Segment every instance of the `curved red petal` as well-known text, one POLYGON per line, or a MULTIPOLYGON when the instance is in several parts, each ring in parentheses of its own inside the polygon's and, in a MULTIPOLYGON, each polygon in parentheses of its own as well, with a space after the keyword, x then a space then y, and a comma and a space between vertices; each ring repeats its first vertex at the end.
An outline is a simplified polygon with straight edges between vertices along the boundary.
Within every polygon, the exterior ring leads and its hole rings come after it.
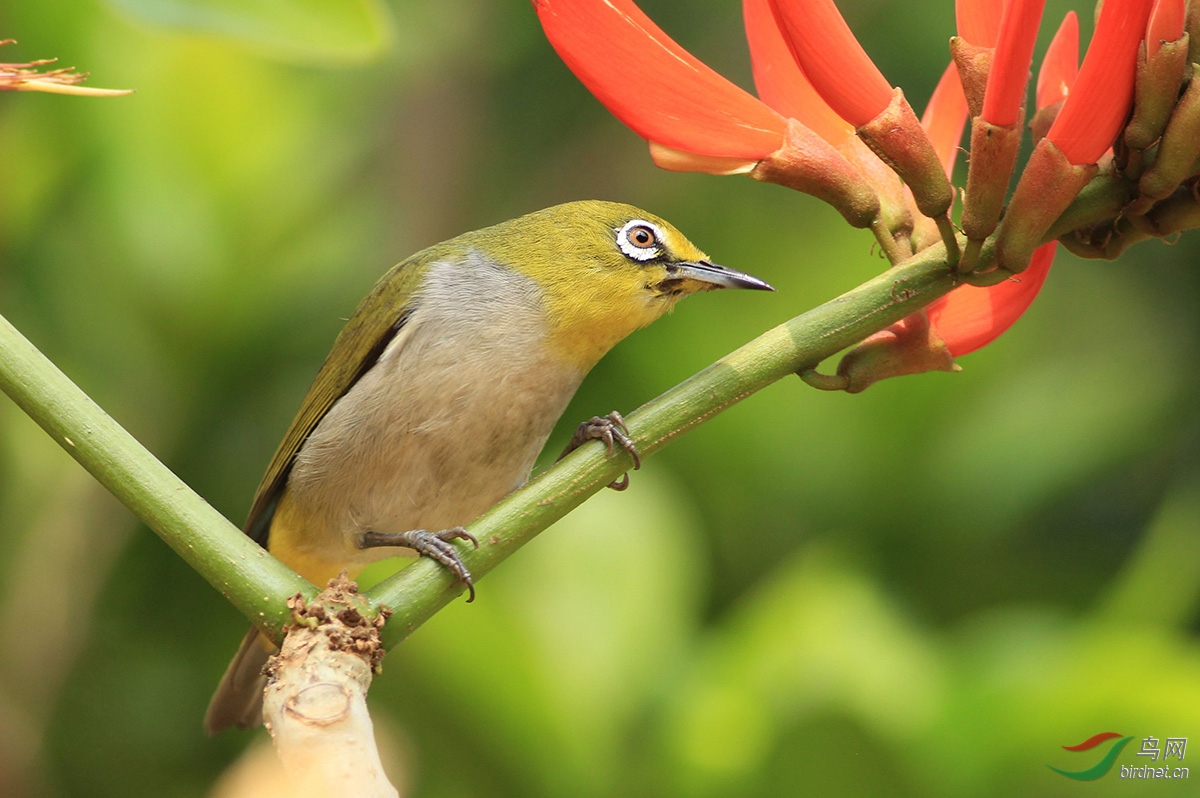
POLYGON ((1148 57, 1153 57, 1161 47, 1164 42, 1173 42, 1179 40, 1183 34, 1186 11, 1186 0, 1156 0, 1148 22, 1145 40, 1147 45, 1148 57))
POLYGON ((995 47, 999 34, 1002 14, 1005 3, 998 0, 956 0, 956 28, 958 36, 975 46, 984 47, 995 47))
POLYGON ((743 11, 747 38, 751 55, 755 85, 760 99, 783 116, 795 119, 835 146, 854 134, 854 128, 837 114, 822 98, 797 64, 779 27, 769 0, 744 0, 743 11))
POLYGON ((849 28, 832 0, 771 0, 779 26, 797 62, 814 87, 829 105, 844 119, 857 127, 865 125, 887 108, 892 99, 892 88, 868 56, 849 28))
POLYGON ((946 69, 932 95, 921 120, 948 178, 952 176, 956 159, 959 152, 968 111, 968 107, 956 64, 952 61, 946 69))
POLYGON ((1073 165, 1094 164, 1112 144, 1125 121, 1132 104, 1138 47, 1144 35, 1153 0, 1108 0, 1104 4, 1090 45, 1071 92, 1046 136, 1073 165))
POLYGON ((1079 25, 1077 16, 1074 11, 1068 11, 1051 42, 1043 59, 1039 72, 1036 91, 1036 108, 1040 110, 1063 100, 1067 97, 1078 75, 1079 67, 1078 53, 1079 45, 1079 25))
POLYGON ((654 141, 648 141, 650 154, 656 166, 665 170, 684 172, 697 172, 720 175, 744 174, 751 171, 762 159, 750 159, 703 155, 688 151, 675 149, 654 141))
POLYGON ((760 159, 781 147, 786 121, 762 102, 712 70, 673 41, 630 0, 535 0, 534 5, 549 40, 564 62, 586 86, 614 115, 644 138, 680 150, 721 157, 760 159))
POLYGON ((1010 127, 1016 124, 1024 98, 1034 46, 1046 0, 1009 0, 1005 4, 999 35, 984 97, 982 117, 991 124, 1002 127, 1010 127))
POLYGON ((928 306, 927 311, 932 327, 955 357, 961 357, 990 343, 1007 330, 1030 306, 1043 285, 1054 258, 1057 242, 1050 242, 1037 249, 1028 268, 1015 278, 986 288, 966 285, 956 289, 928 306))

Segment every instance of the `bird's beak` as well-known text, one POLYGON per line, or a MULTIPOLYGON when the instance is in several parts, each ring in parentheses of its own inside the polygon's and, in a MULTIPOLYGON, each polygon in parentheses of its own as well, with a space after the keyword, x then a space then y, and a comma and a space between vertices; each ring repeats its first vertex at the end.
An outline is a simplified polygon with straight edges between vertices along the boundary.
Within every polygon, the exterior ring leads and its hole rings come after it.
POLYGON ((709 290, 719 288, 730 288, 774 291, 775 289, 764 281, 751 275, 716 264, 706 260, 691 262, 678 262, 667 265, 668 281, 689 280, 705 284, 700 290, 709 290))

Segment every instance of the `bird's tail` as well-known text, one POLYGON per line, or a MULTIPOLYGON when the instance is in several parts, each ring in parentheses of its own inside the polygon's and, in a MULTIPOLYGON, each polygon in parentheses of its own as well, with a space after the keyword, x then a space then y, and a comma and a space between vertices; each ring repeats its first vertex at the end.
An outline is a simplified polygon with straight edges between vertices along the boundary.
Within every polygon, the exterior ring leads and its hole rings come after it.
POLYGON ((261 670, 275 648, 252 626, 227 668, 209 704, 204 721, 204 730, 210 737, 232 726, 244 729, 259 725, 262 720, 262 706, 266 677, 261 670))

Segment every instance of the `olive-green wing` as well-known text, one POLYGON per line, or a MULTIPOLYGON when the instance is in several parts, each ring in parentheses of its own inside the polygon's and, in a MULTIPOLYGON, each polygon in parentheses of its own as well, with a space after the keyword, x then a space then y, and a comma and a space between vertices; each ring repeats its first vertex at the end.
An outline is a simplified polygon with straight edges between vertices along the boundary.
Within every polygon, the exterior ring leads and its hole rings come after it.
POLYGON ((308 392, 299 411, 274 455, 260 484, 244 528, 247 534, 265 547, 274 510, 298 452, 307 438, 336 401, 342 397, 377 360, 411 315, 414 295, 427 264, 437 253, 426 250, 393 267, 375 286, 367 297, 362 301, 340 333, 308 392))

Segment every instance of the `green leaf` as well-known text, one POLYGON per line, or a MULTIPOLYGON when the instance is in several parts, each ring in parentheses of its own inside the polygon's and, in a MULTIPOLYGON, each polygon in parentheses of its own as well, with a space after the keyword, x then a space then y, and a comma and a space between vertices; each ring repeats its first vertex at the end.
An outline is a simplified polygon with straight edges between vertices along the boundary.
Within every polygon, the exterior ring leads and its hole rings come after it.
POLYGON ((695 544, 702 533, 686 493, 662 472, 648 469, 637 473, 630 491, 598 493, 481 582, 476 603, 453 602, 386 661, 385 675, 372 685, 372 701, 388 701, 428 724, 446 724, 445 734, 457 737, 456 728, 473 730, 457 742, 467 750, 474 744, 484 761, 501 761, 522 779, 523 788, 513 794, 620 795, 626 743, 638 734, 649 701, 686 662, 687 640, 699 618, 700 590, 705 577, 695 544), (413 697, 412 685, 420 684, 421 698, 413 697))
POLYGON ((381 0, 107 0, 114 8, 145 23, 169 29, 209 34, 229 39, 269 57, 284 61, 306 63, 352 63, 365 61, 379 55, 392 40, 391 18, 381 0))

